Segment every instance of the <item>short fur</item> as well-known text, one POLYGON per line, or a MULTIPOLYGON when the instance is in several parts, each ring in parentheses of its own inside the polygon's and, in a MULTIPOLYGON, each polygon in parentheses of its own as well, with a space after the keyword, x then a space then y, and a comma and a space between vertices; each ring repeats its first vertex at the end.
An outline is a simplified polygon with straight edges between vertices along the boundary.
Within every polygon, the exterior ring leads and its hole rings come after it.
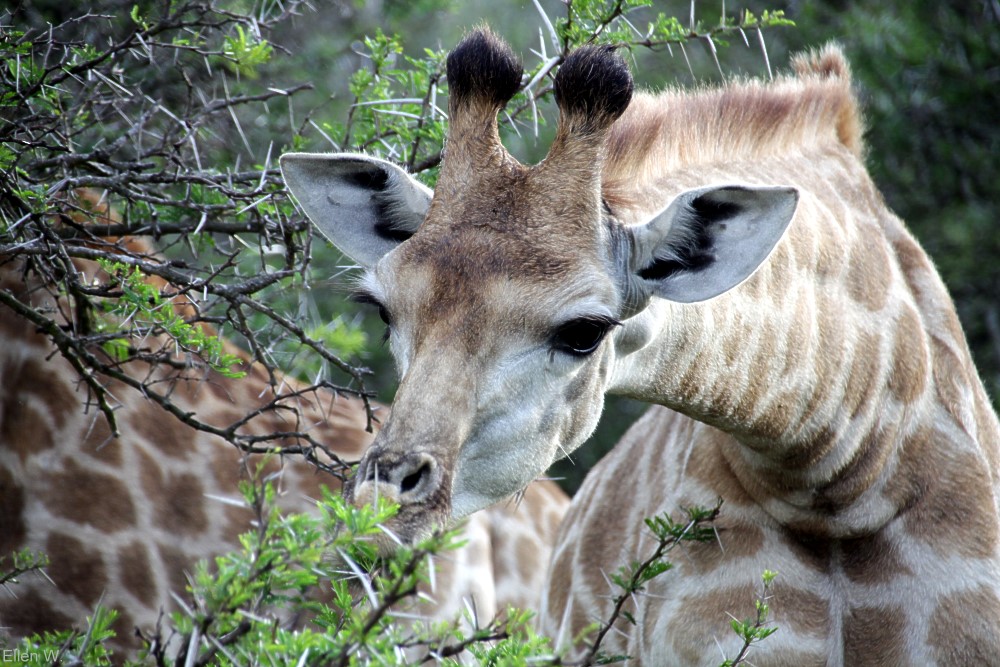
POLYGON ((639 92, 619 121, 612 126, 607 143, 607 156, 604 169, 605 197, 618 202, 618 193, 650 181, 660 174, 695 165, 763 158, 831 143, 840 143, 858 157, 863 155, 862 137, 864 129, 859 109, 852 91, 849 65, 838 47, 829 45, 818 51, 799 55, 792 61, 798 76, 784 76, 773 82, 751 80, 698 91, 675 89, 655 94, 639 92))

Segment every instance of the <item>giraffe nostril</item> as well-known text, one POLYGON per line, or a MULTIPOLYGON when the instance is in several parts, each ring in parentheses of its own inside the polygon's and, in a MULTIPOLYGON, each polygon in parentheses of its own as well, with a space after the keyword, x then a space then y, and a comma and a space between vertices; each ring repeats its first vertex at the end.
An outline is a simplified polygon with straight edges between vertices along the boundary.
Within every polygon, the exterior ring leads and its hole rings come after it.
POLYGON ((403 494, 414 489, 419 485, 421 481, 430 471, 430 465, 428 462, 424 462, 418 469, 403 478, 400 484, 400 489, 403 494))

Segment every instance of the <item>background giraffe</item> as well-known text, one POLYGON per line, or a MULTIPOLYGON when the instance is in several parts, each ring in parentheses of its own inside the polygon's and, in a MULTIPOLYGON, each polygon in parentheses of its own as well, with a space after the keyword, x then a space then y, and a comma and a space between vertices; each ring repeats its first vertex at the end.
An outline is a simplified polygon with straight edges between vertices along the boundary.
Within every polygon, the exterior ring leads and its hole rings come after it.
MULTIPOLYGON (((162 611, 174 608, 170 592, 182 594, 195 562, 237 547, 236 536, 250 528, 251 511, 218 499, 239 499, 237 483, 243 475, 243 455, 222 439, 188 427, 130 388, 110 380, 121 437, 112 439, 104 416, 91 404, 76 372, 34 326, 4 307, 0 316, 0 556, 25 548, 44 551, 51 559, 46 576, 24 575, 18 585, 0 593, 0 637, 13 638, 81 623, 98 603, 119 610, 114 647, 130 652, 138 645, 133 628, 152 629, 162 611)), ((468 543, 451 556, 435 559, 439 570, 431 615, 448 620, 465 610, 470 596, 483 623, 508 605, 537 609, 548 555, 568 499, 552 482, 533 484, 520 504, 499 506, 470 520, 464 531, 468 543)), ((226 427, 271 401, 274 389, 265 370, 255 363, 241 379, 230 379, 214 371, 192 367, 181 373, 134 364, 129 372, 153 382, 171 378, 174 403, 216 427, 226 427)), ((357 460, 371 441, 361 401, 328 393, 288 400, 301 414, 298 423, 284 422, 281 412, 266 412, 242 429, 247 433, 306 431, 345 461, 357 460)), ((275 465, 281 510, 312 512, 322 484, 336 489, 338 480, 293 456, 275 465)), ((36 308, 55 304, 50 293, 20 258, 6 257, 0 267, 0 288, 36 308)), ((142 240, 128 239, 132 251, 146 247, 142 240)), ((279 378, 286 390, 298 386, 291 378, 279 378)), ((79 267, 93 276, 96 267, 82 262, 79 267)), ((230 345, 228 349, 247 361, 247 355, 230 345)))
POLYGON ((758 665, 990 664, 1000 650, 1000 550, 997 487, 1000 428, 972 363, 950 299, 925 254, 886 206, 864 169, 859 116, 846 62, 836 47, 794 60, 798 75, 769 83, 735 82, 717 90, 632 97, 631 79, 624 63, 607 48, 584 48, 569 57, 554 80, 561 121, 547 159, 535 166, 522 166, 500 145, 495 117, 516 90, 522 70, 507 46, 483 29, 467 37, 448 57, 450 141, 433 198, 393 166, 359 155, 285 155, 281 165, 290 188, 315 223, 367 269, 362 296, 381 307, 403 378, 390 418, 365 457, 352 494, 361 501, 388 485, 405 505, 400 520, 406 536, 501 497, 586 438, 606 391, 659 403, 588 479, 565 522, 551 573, 543 629, 567 642, 610 610, 608 574, 653 547, 641 518, 687 505, 725 502, 717 540, 679 553, 676 569, 653 581, 606 649, 645 664, 716 664, 743 644, 729 629, 730 614, 751 617, 757 584, 765 567, 780 572, 772 603, 780 629, 752 657, 758 665))

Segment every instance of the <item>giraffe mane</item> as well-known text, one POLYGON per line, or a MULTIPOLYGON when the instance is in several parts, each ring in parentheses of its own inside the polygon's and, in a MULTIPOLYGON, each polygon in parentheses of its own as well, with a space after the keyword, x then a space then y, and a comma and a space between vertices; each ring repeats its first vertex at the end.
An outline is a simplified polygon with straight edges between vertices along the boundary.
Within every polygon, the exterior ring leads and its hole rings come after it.
POLYGON ((663 174, 703 164, 752 160, 839 144, 860 157, 863 152, 863 126, 856 98, 852 91, 849 67, 839 45, 829 44, 821 49, 796 55, 792 60, 795 75, 784 75, 771 82, 749 79, 734 81, 718 87, 706 87, 693 91, 674 87, 655 94, 645 91, 636 94, 631 105, 609 132, 604 178, 606 188, 614 192, 616 183, 627 189, 663 174))

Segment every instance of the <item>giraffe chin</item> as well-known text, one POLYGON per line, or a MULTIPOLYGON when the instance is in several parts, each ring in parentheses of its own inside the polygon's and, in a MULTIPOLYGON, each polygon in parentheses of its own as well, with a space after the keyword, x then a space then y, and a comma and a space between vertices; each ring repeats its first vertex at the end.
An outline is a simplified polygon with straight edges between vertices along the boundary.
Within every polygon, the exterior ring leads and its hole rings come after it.
POLYGON ((358 489, 351 479, 345 486, 345 498, 356 507, 374 506, 378 501, 376 493, 383 498, 399 505, 396 514, 381 525, 383 531, 370 539, 377 546, 379 555, 383 557, 391 556, 401 547, 410 547, 431 536, 437 531, 446 529, 452 525, 450 500, 443 491, 434 494, 424 502, 416 503, 406 502, 406 498, 400 498, 389 485, 376 487, 369 484, 363 484, 358 489))

